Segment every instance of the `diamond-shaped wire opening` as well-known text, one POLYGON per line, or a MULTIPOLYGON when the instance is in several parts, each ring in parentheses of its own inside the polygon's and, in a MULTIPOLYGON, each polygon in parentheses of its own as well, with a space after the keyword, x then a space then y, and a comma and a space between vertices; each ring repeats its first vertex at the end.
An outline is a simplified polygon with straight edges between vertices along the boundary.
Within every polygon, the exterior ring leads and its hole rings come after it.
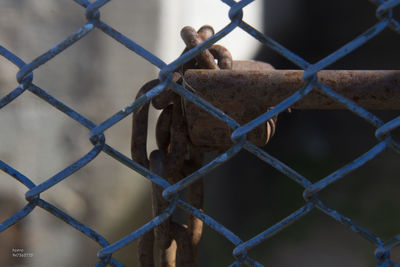
POLYGON ((335 182, 321 192, 318 198, 328 205, 344 215, 348 217, 371 232, 377 235, 384 241, 391 239, 398 231, 398 223, 399 219, 396 213, 399 207, 396 203, 395 190, 397 182, 395 175, 398 171, 397 165, 388 163, 386 159, 395 158, 394 152, 386 151, 373 160, 347 176, 340 182, 335 182), (382 165, 382 160, 387 163, 382 165))
POLYGON ((64 0, 55 2, 50 0, 40 1, 42 2, 20 1, 16 4, 15 1, 5 0, 2 4, 2 27, 0 34, 3 38, 2 45, 12 48, 22 59, 29 61, 39 54, 50 48, 52 44, 55 44, 73 32, 81 25, 85 24, 84 15, 84 10, 71 1, 64 0))
POLYGON ((376 128, 375 128, 348 111, 311 111, 293 110, 291 114, 287 114, 278 122, 277 135, 271 140, 271 144, 265 147, 265 151, 267 151, 315 182, 329 173, 342 167, 360 156, 380 142, 374 136, 376 128), (344 155, 338 158, 333 155, 344 155), (336 135, 329 134, 334 131, 336 135), (346 154, 342 153, 346 149, 346 154))
MULTIPOLYGON (((92 213, 93 218, 91 219, 93 227, 101 233, 108 233, 107 236, 112 235, 112 239, 108 239, 110 242, 115 241, 130 233, 152 219, 151 194, 148 186, 150 182, 135 171, 125 166, 105 153, 101 153, 95 159, 77 173, 71 176, 71 180, 81 172, 80 176, 83 185, 92 184, 96 183, 100 184, 88 192, 84 186, 79 187, 75 189, 80 196, 86 200, 88 205, 87 209, 92 213), (142 215, 137 218, 137 214, 142 215)), ((65 200, 65 204, 68 205, 68 200, 65 200)), ((57 191, 56 186, 53 190, 57 191)))
POLYGON ((335 210, 328 207, 322 202, 319 200, 315 199, 315 203, 317 208, 324 213, 340 223, 343 224, 356 233, 376 247, 375 256, 378 262, 378 266, 388 261, 392 262, 390 258, 390 254, 389 251, 394 247, 398 246, 399 242, 398 242, 397 238, 392 239, 386 242, 382 241, 379 237, 372 233, 361 225, 356 223, 356 222, 335 210))
MULTIPOLYGON (((96 226, 102 229, 98 231, 104 234, 110 244, 117 241, 133 232, 148 222, 153 218, 151 192, 148 184, 149 182, 141 177, 135 172, 129 169, 127 175, 125 171, 118 168, 120 174, 116 179, 115 190, 106 190, 105 194, 100 192, 97 194, 103 194, 103 199, 106 203, 102 207, 100 202, 94 203, 97 209, 101 209, 105 206, 107 206, 105 214, 102 215, 102 222, 97 221, 96 226), (124 189, 120 190, 121 185, 124 189), (120 194, 121 191, 126 193, 120 194), (117 192, 120 196, 116 196, 117 192)), ((113 252, 113 257, 126 266, 135 265, 138 261, 138 254, 132 252, 138 250, 138 241, 136 240, 113 252)), ((122 165, 115 161, 115 163, 109 163, 110 165, 122 165)), ((97 164, 97 159, 91 164, 97 164)), ((92 198, 96 201, 96 195, 92 198)), ((103 157, 100 154, 99 160, 103 157)), ((110 158, 106 156, 108 160, 110 158)), ((114 168, 120 167, 116 166, 114 168)))
MULTIPOLYGON (((242 237, 249 238, 265 229, 265 224, 272 221, 277 222, 293 210, 291 207, 288 212, 279 212, 280 216, 272 220, 271 208, 274 212, 278 209, 285 210, 282 205, 291 206, 291 204, 284 204, 285 200, 280 199, 294 194, 286 191, 289 184, 295 185, 285 177, 279 177, 279 179, 274 179, 277 173, 276 171, 266 170, 271 168, 264 164, 262 166, 266 167, 263 172, 256 172, 252 174, 248 173, 249 169, 261 170, 255 166, 246 168, 246 174, 240 175, 240 171, 228 165, 238 166, 236 160, 244 164, 243 152, 231 159, 227 165, 214 170, 205 177, 215 177, 212 179, 207 179, 207 183, 205 183, 207 195, 205 206, 206 212, 216 218, 218 222, 237 233, 242 237), (277 193, 280 200, 263 195, 269 187, 273 192, 282 188, 282 194, 277 193), (219 195, 221 190, 225 190, 225 197, 229 197, 230 192, 233 198, 224 199, 220 199, 215 195, 219 195), (283 186, 276 183, 267 183, 271 180, 286 182, 283 186), (253 210, 258 210, 256 219, 251 215, 253 210), (264 189, 259 192, 253 191, 255 187, 264 189), (250 197, 246 192, 246 185, 251 192, 250 197), (217 174, 221 171, 225 173, 224 178, 217 174), (226 174, 226 168, 232 171, 232 174, 226 174), (262 180, 264 186, 258 183, 254 184, 258 180, 262 180), (235 190, 234 186, 240 184, 240 189, 235 190), (222 189, 221 187, 226 187, 227 183, 231 185, 227 188, 222 189), (229 207, 223 206, 224 200, 229 207), (225 209, 224 213, 217 212, 225 209), (257 206, 253 203, 261 203, 257 206), (250 232, 251 233, 243 233, 243 231, 250 232), (236 182, 236 178, 241 180, 236 182), (244 205, 243 201, 248 203, 244 205), (245 210, 249 210, 248 214, 245 210)), ((293 200, 298 208, 298 201, 302 201, 302 190, 298 186, 292 190, 297 190, 298 199, 297 201, 293 200)), ((254 257, 255 261, 259 258, 254 257)))
MULTIPOLYGON (((131 204, 142 200, 144 194, 149 193, 147 189, 148 181, 132 170, 127 168, 114 159, 102 152, 98 156, 78 171, 70 175, 67 179, 45 191, 41 195, 42 198, 49 201, 67 213, 93 229, 101 233, 105 233, 113 231, 109 229, 120 229, 120 223, 124 221, 129 214, 146 214, 145 210, 151 213, 151 201, 146 203, 140 211, 137 204, 131 204), (87 185, 97 184, 91 190, 87 191, 87 185)), ((134 225, 140 226, 137 218, 134 225)), ((130 226, 130 230, 135 229, 130 226)))
MULTIPOLYGON (((266 3, 265 16, 267 31, 268 35, 285 46, 293 52, 311 62, 315 62, 327 55, 350 40, 356 35, 361 33, 376 22, 375 13, 375 6, 365 1, 341 2, 330 2, 310 1, 305 3, 291 3, 291 8, 280 8, 281 3, 266 3), (311 17, 318 22, 311 25, 307 18, 311 17), (355 10, 357 10, 357 20, 353 20, 355 10), (342 8, 345 2, 347 8, 342 8), (341 30, 346 27, 346 31, 341 30), (297 14, 306 14, 301 16, 297 14), (336 15, 340 12, 340 16, 336 15)), ((262 55, 264 60, 268 62, 273 62, 278 61, 278 57, 272 53, 268 53, 268 56, 262 55)), ((290 69, 294 67, 286 62, 281 64, 289 65, 285 69, 290 69)))
POLYGON ((234 157, 227 163, 219 168, 212 171, 205 178, 205 190, 206 194, 205 205, 206 212, 243 238, 248 238, 266 229, 265 224, 272 221, 277 222, 301 206, 304 202, 302 195, 303 188, 292 181, 284 175, 247 152, 243 151, 234 157), (243 163, 247 166, 245 169, 241 167, 243 163), (224 192, 224 197, 219 197, 224 192), (223 213, 219 212, 224 209, 223 213))
POLYGON ((249 250, 249 255, 260 261, 265 266, 282 266, 286 267, 293 266, 337 266, 338 262, 343 265, 350 264, 350 266, 367 266, 367 264, 375 263, 376 260, 373 254, 375 247, 347 228, 333 220, 329 217, 317 210, 313 210, 308 214, 275 235, 249 250), (352 250, 351 254, 347 253, 352 250))
POLYGON ((88 142, 87 137, 88 131, 60 112, 54 112, 53 108, 27 91, 1 110, 2 123, 9 126, 1 128, 2 136, 8 142, 2 142, 0 153, 3 154, 2 159, 17 162, 14 166, 21 171, 32 177, 37 177, 36 182, 43 182, 45 178, 57 172, 68 164, 73 162, 83 155, 84 151, 90 151, 93 146, 88 142), (61 148, 69 152, 61 154, 57 152, 61 148), (50 161, 53 165, 42 168, 50 161), (16 150, 15 154, 11 153, 5 152, 16 150), (56 134, 62 138, 53 138, 56 134), (12 123, 19 120, 18 124, 12 123), (45 127, 47 132, 42 132, 45 127), (20 113, 14 112, 17 110, 21 111, 20 113), (18 160, 15 158, 18 153, 18 160))
POLYGON ((50 61, 45 64, 35 71, 35 79, 38 85, 44 88, 51 88, 51 94, 92 120, 97 123, 104 121, 111 116, 122 107, 134 101, 138 88, 148 80, 156 78, 156 72, 154 67, 141 57, 117 43, 102 32, 95 28, 88 36, 79 41, 50 61), (143 65, 140 69, 134 68, 137 64, 143 65), (51 73, 52 79, 47 76, 51 73), (108 50, 111 53, 103 53, 108 50), (96 68, 92 68, 95 64, 96 68))
MULTIPOLYGON (((387 21, 381 21, 376 24, 369 29, 357 38, 354 39, 346 44, 342 47, 323 59, 318 62, 314 65, 309 67, 304 77, 308 79, 313 74, 317 71, 324 68, 329 65, 361 46, 369 40, 374 37, 387 27, 388 23, 387 21)), ((308 68, 308 63, 304 61, 301 57, 288 50, 274 40, 267 36, 261 33, 243 21, 240 26, 243 29, 273 50, 282 55, 294 63, 302 68, 308 68)))
MULTIPOLYGON (((46 263, 60 260, 64 257, 69 257, 69 254, 65 255, 60 255, 65 251, 74 251, 73 254, 78 255, 87 247, 90 251, 91 257, 86 257, 89 265, 99 262, 95 255, 100 248, 107 245, 107 241, 100 235, 93 230, 73 218, 60 209, 50 203, 40 200, 36 209, 32 214, 32 218, 39 223, 34 226, 31 226, 30 230, 36 241, 41 240, 53 240, 49 242, 39 242, 45 244, 42 246, 35 246, 36 250, 34 253, 38 253, 46 255, 50 255, 47 259, 41 259, 46 263), (51 224, 53 227, 48 231, 36 231, 35 228, 38 228, 42 224, 51 224), (52 254, 58 256, 54 258, 51 255, 50 251, 54 250, 54 247, 59 247, 61 248, 52 254), (69 233, 66 235, 62 235, 66 238, 60 237, 55 239, 53 237, 61 233, 69 233), (58 241, 57 246, 54 242, 54 240, 58 241), (48 214, 47 218, 44 214, 48 214), (70 225, 65 224, 66 221, 70 225)), ((81 262, 81 258, 77 256, 76 259, 77 263, 81 262)), ((66 259, 65 259, 65 261, 72 262, 66 259)))
MULTIPOLYGON (((178 205, 187 212, 198 218, 203 221, 204 225, 209 227, 221 235, 227 240, 236 246, 241 244, 242 242, 238 236, 237 236, 223 225, 216 221, 211 217, 204 213, 200 211, 188 203, 178 199, 178 205)), ((238 264, 240 262, 252 266, 261 266, 260 263, 251 258, 246 256, 247 257, 240 257, 240 259, 236 260, 234 264, 238 264)))
MULTIPOLYGON (((376 156, 388 147, 388 141, 381 141, 367 152, 357 158, 353 161, 342 168, 332 173, 328 176, 314 184, 310 187, 306 189, 305 194, 306 197, 318 192, 332 183, 343 177, 354 170, 360 167, 376 156)), ((334 93, 331 89, 320 83, 319 85, 321 90, 322 90, 330 96, 341 102, 346 104, 347 107, 360 116, 367 120, 376 127, 382 125, 383 123, 380 119, 351 102, 341 96, 334 93)), ((376 136, 381 139, 383 139, 378 135, 376 136)))
MULTIPOLYGON (((4 221, 2 223, 2 231, 9 229, 3 227, 10 227, 14 223, 21 224, 20 222, 26 221, 25 216, 29 215, 33 210, 35 208, 42 207, 53 215, 66 222, 103 246, 107 246, 107 241, 91 229, 84 225, 56 207, 47 202, 41 199, 37 199, 32 202, 28 204, 22 209, 4 221)), ((15 170, 11 167, 1 162, 1 167, 4 171, 18 179, 21 182, 30 187, 30 188, 34 186, 31 181, 27 177, 15 170)), ((54 248, 52 245, 48 246, 48 242, 43 242, 47 244, 38 246, 35 242, 35 251, 25 252, 30 255, 25 256, 29 258, 34 256, 32 255, 39 250, 46 250, 46 245, 48 250, 54 248)), ((37 212, 30 216, 31 219, 40 221, 42 225, 43 224, 47 225, 47 221, 42 221, 43 216, 39 216, 36 220, 35 217, 37 212)), ((30 243, 31 238, 25 240, 26 243, 23 250, 32 247, 30 243)), ((29 232, 36 232, 30 223, 24 231, 29 232)), ((66 248, 71 247, 70 242, 66 242, 66 248)), ((35 241, 40 240, 40 236, 34 237, 35 241)), ((24 252, 20 249, 15 251, 16 253, 20 253, 24 252)), ((41 231, 42 235, 46 233, 46 231, 41 231)), ((36 227, 41 227, 39 223, 36 227)), ((89 241, 86 237, 84 241, 89 241)), ((14 226, 13 230, 14 229, 19 229, 14 226)), ((59 241, 62 239, 58 238, 57 240, 59 241)), ((66 224, 61 224, 64 226, 66 224)))
MULTIPOLYGON (((233 263, 234 259, 232 256, 232 252, 235 247, 227 238, 222 236, 217 232, 211 228, 204 224, 203 230, 202 237, 199 248, 199 266, 229 266, 233 263)), ((223 224, 220 220, 219 222, 223 224)))

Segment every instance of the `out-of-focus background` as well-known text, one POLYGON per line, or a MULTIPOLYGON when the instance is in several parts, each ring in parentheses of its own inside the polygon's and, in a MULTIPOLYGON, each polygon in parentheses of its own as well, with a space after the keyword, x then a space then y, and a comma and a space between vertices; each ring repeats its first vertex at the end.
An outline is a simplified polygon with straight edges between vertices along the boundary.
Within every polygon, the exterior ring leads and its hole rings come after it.
MULTIPOLYGON (((90 34, 34 72, 34 83, 96 123, 100 123, 133 101, 137 91, 143 83, 157 76, 158 69, 96 29, 90 34)), ((151 219, 150 198, 150 182, 105 154, 100 154, 93 162, 40 196, 101 234, 111 243, 132 232, 151 219)), ((251 238, 290 214, 303 204, 301 187, 245 151, 205 177, 205 211, 244 240, 251 238)), ((83 156, 92 148, 86 129, 29 92, 25 92, 0 112, 0 159, 38 183, 44 181, 83 156)), ((256 1, 245 8, 245 20, 313 64, 360 34, 376 23, 375 6, 366 0, 317 1, 283 0, 279 1, 256 1)), ((264 149, 315 182, 369 150, 376 142, 374 128, 348 111, 295 111, 280 116, 276 135, 264 149)), ((228 7, 219 0, 134 1, 120 0, 108 3, 101 10, 101 19, 165 61, 170 62, 179 56, 184 47, 179 35, 180 29, 187 24, 197 28, 210 23, 217 31, 229 22, 228 7)), ((319 212, 315 211, 281 233, 250 251, 250 255, 267 266, 375 266, 374 247, 351 231, 319 212)), ((399 155, 386 151, 371 162, 321 193, 322 200, 385 240, 395 236, 399 230, 399 155)), ((98 246, 73 228, 37 207, 30 215, 14 227, 0 234, 0 266, 93 266, 97 260, 98 246), (35 256, 25 259, 10 257, 12 248, 21 248, 35 256)), ((82 26, 86 21, 83 8, 70 0, 1 0, 0 5, 0 44, 28 62, 46 51, 82 26)), ((399 35, 386 29, 382 34, 333 65, 329 69, 399 69, 399 35)), ((232 53, 235 59, 256 59, 269 62, 277 68, 297 68, 241 30, 237 29, 221 41, 232 53)), ((206 226, 200 249, 200 266, 226 266, 233 262, 231 244, 206 226)), ((24 206, 26 189, 6 174, 0 172, 0 222, 24 206)), ((105 132, 108 144, 129 156, 131 119, 130 116, 105 132)), ((0 61, 0 98, 17 86, 15 75, 18 69, 1 56, 0 61)), ((115 257, 127 266, 136 266, 136 242, 115 253, 115 257)), ((398 111, 373 111, 386 121, 399 115, 398 111)), ((400 251, 395 249, 391 256, 400 263, 400 251)), ((152 141, 149 150, 155 147, 152 141)))

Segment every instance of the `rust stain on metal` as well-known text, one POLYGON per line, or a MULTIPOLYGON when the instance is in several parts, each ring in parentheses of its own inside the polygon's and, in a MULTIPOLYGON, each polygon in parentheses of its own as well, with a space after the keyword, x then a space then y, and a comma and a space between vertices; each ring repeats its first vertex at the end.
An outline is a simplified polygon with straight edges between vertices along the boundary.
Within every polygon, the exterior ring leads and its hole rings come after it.
MULTIPOLYGON (((267 63, 250 61, 238 62, 233 62, 233 70, 188 70, 185 74, 185 81, 194 89, 195 93, 226 113, 241 124, 248 122, 265 112, 271 107, 278 104, 304 86, 303 71, 297 70, 276 70, 267 63)), ((364 108, 369 109, 400 109, 400 71, 396 70, 361 70, 323 70, 318 73, 318 80, 330 88, 364 108)), ((188 101, 184 101, 190 139, 196 146, 227 147, 233 145, 230 139, 231 131, 229 127, 200 108, 188 101)), ((310 94, 291 107, 295 109, 344 109, 344 106, 328 97, 318 90, 314 89, 310 94)), ((264 144, 267 135, 265 126, 260 127, 249 133, 248 139, 256 145, 260 146, 264 144)))

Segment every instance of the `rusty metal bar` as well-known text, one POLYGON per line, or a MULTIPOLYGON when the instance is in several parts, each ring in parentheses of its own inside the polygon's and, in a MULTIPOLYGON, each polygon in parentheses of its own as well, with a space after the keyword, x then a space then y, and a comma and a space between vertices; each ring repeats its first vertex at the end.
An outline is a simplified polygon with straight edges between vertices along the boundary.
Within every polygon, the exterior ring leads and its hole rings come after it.
MULTIPOLYGON (((267 64, 259 62, 248 62, 246 67, 242 69, 243 61, 231 70, 188 70, 184 77, 186 88, 204 99, 230 116, 241 124, 247 123, 281 102, 305 86, 306 82, 302 79, 304 71, 298 70, 276 70, 267 64)), ((318 81, 365 109, 384 110, 393 110, 400 109, 400 70, 321 70, 317 76, 318 81)), ((227 147, 232 145, 230 138, 231 130, 228 125, 223 123, 189 101, 184 102, 190 138, 195 145, 210 147, 227 147)), ((314 90, 291 107, 295 109, 345 109, 342 104, 325 95, 321 90, 314 90)), ((265 143, 266 133, 263 127, 259 127, 250 132, 248 138, 255 144, 261 146, 265 143)))
MULTIPOLYGON (((223 107, 245 101, 242 99, 256 99, 255 104, 260 104, 266 107, 274 106, 282 101, 303 87, 305 83, 302 79, 304 71, 298 70, 285 70, 266 69, 259 71, 235 70, 188 70, 185 74, 185 80, 199 95, 214 105, 223 107)), ((318 73, 318 80, 345 97, 351 100, 365 109, 400 109, 400 70, 323 70, 318 73)), ((301 100, 292 107, 299 109, 343 109, 342 105, 334 101, 317 90, 315 90, 301 100)))

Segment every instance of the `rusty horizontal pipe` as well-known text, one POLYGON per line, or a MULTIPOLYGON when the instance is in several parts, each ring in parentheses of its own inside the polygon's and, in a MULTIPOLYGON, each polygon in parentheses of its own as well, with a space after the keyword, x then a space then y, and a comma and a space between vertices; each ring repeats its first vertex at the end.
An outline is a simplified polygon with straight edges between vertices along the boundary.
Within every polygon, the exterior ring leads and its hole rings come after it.
MULTIPOLYGON (((240 99, 252 98, 256 98, 258 103, 266 107, 270 107, 276 105, 303 87, 305 83, 302 79, 303 71, 297 70, 280 70, 271 69, 267 70, 256 71, 240 70, 188 70, 185 74, 185 81, 198 93, 208 101, 212 103, 225 104, 243 101, 240 99)), ((374 109, 387 110, 400 109, 400 70, 323 70, 318 73, 318 80, 338 93, 351 100, 365 109, 374 109)), ((344 109, 344 106, 332 100, 317 90, 314 90, 307 96, 294 105, 293 108, 300 109, 344 109)))
MULTIPOLYGON (((184 76, 186 86, 195 93, 226 113, 241 124, 248 122, 265 112, 271 107, 276 105, 303 87, 306 83, 302 79, 303 71, 297 70, 275 70, 269 64, 258 62, 245 62, 247 66, 242 63, 236 65, 233 70, 187 70, 184 76)), ((328 87, 366 109, 383 110, 391 110, 400 109, 400 70, 323 70, 318 72, 317 79, 328 87)), ((193 143, 200 146, 225 147, 232 145, 229 127, 188 101, 184 101, 189 130, 189 135, 193 143)), ((319 90, 314 90, 291 107, 295 109, 345 109, 343 105, 328 97, 319 90)), ((252 137, 255 144, 260 145, 265 144, 261 135, 252 137)))

